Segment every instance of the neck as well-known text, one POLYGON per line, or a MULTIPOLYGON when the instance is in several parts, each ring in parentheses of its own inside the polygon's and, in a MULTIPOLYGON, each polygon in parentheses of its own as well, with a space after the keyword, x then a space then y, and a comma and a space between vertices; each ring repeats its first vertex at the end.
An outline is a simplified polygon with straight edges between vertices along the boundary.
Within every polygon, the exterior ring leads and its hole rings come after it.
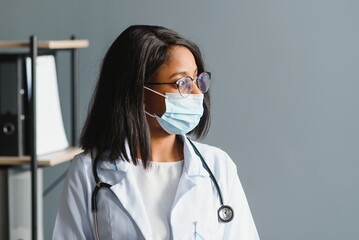
POLYGON ((162 134, 151 134, 151 145, 152 157, 152 161, 159 162, 171 162, 183 160, 183 143, 180 137, 176 137, 176 135, 162 134))

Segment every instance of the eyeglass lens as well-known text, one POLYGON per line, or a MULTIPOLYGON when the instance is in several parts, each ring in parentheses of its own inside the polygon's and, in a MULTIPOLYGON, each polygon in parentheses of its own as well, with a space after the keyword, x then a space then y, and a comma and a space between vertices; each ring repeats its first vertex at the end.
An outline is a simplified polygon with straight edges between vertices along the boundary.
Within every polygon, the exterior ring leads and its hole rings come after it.
MULTIPOLYGON (((179 92, 183 97, 187 97, 192 91, 193 80, 189 77, 185 77, 181 79, 177 82, 177 84, 179 92)), ((209 81, 210 77, 208 73, 204 72, 198 76, 198 77, 196 81, 198 87, 201 92, 204 93, 208 91, 209 87, 209 81)))
POLYGON ((210 77, 208 73, 206 72, 201 73, 198 77, 197 82, 199 88, 202 93, 204 93, 208 91, 209 87, 209 81, 210 77))

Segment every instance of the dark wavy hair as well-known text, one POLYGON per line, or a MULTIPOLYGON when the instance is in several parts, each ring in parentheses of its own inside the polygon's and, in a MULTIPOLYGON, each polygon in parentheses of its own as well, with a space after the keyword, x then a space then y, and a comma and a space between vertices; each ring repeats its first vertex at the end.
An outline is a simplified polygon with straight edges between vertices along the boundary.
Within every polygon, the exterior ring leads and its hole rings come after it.
MULTIPOLYGON (((129 27, 119 35, 109 48, 104 58, 97 85, 91 100, 88 116, 80 137, 80 145, 85 150, 96 150, 98 158, 102 156, 105 151, 109 152, 110 160, 120 157, 126 161, 137 164, 137 157, 141 158, 146 166, 151 157, 150 146, 150 133, 144 110, 144 101, 143 86, 148 82, 159 67, 167 61, 171 47, 176 46, 183 46, 191 51, 195 59, 199 73, 205 71, 203 58, 199 48, 195 43, 183 37, 174 31, 160 26, 136 25, 129 27)), ((207 134, 210 123, 210 102, 209 91, 204 96, 204 113, 197 127, 188 134, 200 138, 207 134)))

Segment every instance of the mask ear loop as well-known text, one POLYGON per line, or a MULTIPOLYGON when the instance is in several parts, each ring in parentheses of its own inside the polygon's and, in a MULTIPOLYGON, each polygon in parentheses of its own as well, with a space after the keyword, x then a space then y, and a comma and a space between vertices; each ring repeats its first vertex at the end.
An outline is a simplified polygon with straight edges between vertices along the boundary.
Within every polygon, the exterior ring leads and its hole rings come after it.
MULTIPOLYGON (((167 96, 154 90, 149 88, 145 86, 143 86, 145 90, 146 89, 152 92, 165 98, 167 98, 167 96)), ((156 118, 156 116, 157 115, 153 114, 148 113, 144 108, 145 114, 146 114, 154 118, 156 118)))
POLYGON ((167 96, 154 90, 149 88, 145 86, 143 86, 144 88, 152 92, 161 96, 165 98, 167 98, 167 96))
POLYGON ((148 113, 145 109, 145 114, 149 115, 151 117, 156 118, 156 115, 148 113))

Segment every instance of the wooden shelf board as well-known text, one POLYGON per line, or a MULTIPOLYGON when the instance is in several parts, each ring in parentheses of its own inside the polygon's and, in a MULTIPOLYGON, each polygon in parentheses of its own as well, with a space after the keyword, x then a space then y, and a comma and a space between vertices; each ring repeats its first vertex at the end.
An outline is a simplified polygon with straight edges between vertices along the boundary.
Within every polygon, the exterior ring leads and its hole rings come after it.
MULTIPOLYGON (((83 150, 79 148, 69 148, 64 150, 52 153, 39 156, 38 157, 38 166, 53 166, 70 160, 77 154, 81 153, 83 150)), ((14 166, 17 165, 30 164, 30 156, 0 156, 0 165, 14 166)))
MULTIPOLYGON (((89 46, 89 41, 85 39, 76 39, 74 40, 55 40, 41 41, 43 40, 38 41, 38 48, 45 49, 64 49, 81 48, 85 48, 89 46)), ((23 48, 28 47, 30 46, 30 42, 26 41, 0 41, 0 48, 23 48)))

